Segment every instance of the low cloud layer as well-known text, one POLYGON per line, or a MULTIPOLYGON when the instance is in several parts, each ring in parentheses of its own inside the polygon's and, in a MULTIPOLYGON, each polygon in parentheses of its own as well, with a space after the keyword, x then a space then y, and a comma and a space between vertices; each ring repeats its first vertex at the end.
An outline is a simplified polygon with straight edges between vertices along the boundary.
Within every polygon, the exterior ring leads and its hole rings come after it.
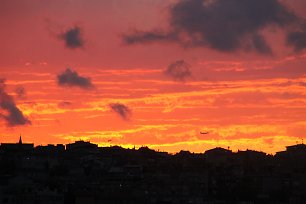
POLYGON ((187 78, 191 76, 192 74, 190 70, 190 65, 183 60, 179 60, 170 64, 164 72, 165 75, 170 77, 174 79, 175 81, 179 81, 184 82, 187 78))
POLYGON ((130 108, 123 104, 119 103, 113 103, 109 104, 109 106, 113 112, 114 111, 117 114, 123 119, 125 120, 129 120, 131 116, 131 112, 130 108))
POLYGON ((62 73, 57 75, 57 83, 59 86, 70 87, 78 87, 84 89, 90 89, 94 87, 89 77, 80 76, 77 72, 68 68, 62 73))
POLYGON ((76 26, 74 27, 69 29, 59 34, 59 38, 65 42, 66 47, 71 49, 82 48, 84 47, 84 40, 82 34, 82 30, 80 27, 76 26))
POLYGON ((164 31, 160 28, 149 31, 143 31, 135 30, 127 34, 123 35, 123 41, 128 44, 145 43, 160 41, 176 42, 185 47, 207 47, 224 52, 229 52, 241 50, 246 51, 254 51, 261 54, 268 55, 272 55, 272 49, 261 31, 267 28, 279 28, 283 30, 287 33, 287 45, 291 46, 296 51, 300 51, 306 48, 306 25, 305 20, 298 16, 278 0, 190 0, 180 0, 169 7, 169 28, 164 31))
POLYGON ((31 122, 22 112, 17 106, 14 101, 13 97, 9 95, 8 94, 5 89, 5 84, 3 79, 1 79, 0 82, 0 119, 2 119, 6 122, 7 126, 13 126, 26 125, 31 124, 31 122))

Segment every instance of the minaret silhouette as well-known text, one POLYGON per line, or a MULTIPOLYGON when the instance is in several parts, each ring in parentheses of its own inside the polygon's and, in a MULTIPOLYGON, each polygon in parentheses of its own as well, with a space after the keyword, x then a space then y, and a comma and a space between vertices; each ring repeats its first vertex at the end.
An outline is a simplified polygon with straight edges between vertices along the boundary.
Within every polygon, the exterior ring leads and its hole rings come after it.
POLYGON ((22 143, 21 133, 20 135, 19 142, 20 146, 22 143))

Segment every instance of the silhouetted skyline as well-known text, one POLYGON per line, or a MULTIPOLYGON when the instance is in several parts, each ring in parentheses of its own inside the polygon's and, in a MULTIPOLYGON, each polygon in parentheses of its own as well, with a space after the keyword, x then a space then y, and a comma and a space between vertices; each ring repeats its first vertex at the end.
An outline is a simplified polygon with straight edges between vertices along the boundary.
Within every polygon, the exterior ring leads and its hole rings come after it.
POLYGON ((207 150, 203 153, 192 153, 188 151, 181 151, 175 154, 170 154, 153 150, 146 147, 127 149, 118 146, 100 147, 87 141, 78 141, 66 145, 60 144, 34 147, 32 143, 23 143, 22 138, 17 143, 2 143, 0 147, 0 203, 13 204, 36 203, 76 204, 81 203, 94 204, 105 203, 109 204, 118 203, 146 203, 150 204, 157 203, 179 204, 184 203, 196 203, 200 204, 211 203, 304 203, 306 193, 306 145, 302 144, 287 146, 285 151, 279 152, 274 156, 261 152, 250 150, 234 152, 230 150, 219 147, 207 150))

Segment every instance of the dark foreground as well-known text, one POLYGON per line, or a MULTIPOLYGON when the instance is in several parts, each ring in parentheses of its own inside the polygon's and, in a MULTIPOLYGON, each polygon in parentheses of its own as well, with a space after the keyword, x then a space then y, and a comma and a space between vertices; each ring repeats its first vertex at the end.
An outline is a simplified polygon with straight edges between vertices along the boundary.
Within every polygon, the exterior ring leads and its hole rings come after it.
POLYGON ((274 156, 260 152, 247 150, 234 153, 230 150, 219 148, 209 150, 202 154, 195 154, 183 151, 174 155, 163 152, 157 152, 144 147, 137 150, 133 149, 124 149, 120 147, 106 147, 100 148, 88 142, 79 141, 70 145, 43 146, 33 147, 33 144, 24 144, 20 141, 16 144, 1 144, 0 149, 0 204, 6 203, 21 204, 25 203, 50 204, 64 203, 71 204, 96 204, 101 203, 112 204, 139 203, 143 204, 202 203, 306 203, 306 145, 301 144, 287 147, 286 151, 278 153, 274 156))

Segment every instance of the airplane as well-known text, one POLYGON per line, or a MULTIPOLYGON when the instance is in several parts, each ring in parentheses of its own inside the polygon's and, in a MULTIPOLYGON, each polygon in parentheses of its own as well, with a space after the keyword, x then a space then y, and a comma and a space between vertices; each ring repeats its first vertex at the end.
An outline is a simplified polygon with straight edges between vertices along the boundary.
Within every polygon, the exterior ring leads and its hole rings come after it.
POLYGON ((209 132, 200 132, 200 134, 209 134, 209 132))

